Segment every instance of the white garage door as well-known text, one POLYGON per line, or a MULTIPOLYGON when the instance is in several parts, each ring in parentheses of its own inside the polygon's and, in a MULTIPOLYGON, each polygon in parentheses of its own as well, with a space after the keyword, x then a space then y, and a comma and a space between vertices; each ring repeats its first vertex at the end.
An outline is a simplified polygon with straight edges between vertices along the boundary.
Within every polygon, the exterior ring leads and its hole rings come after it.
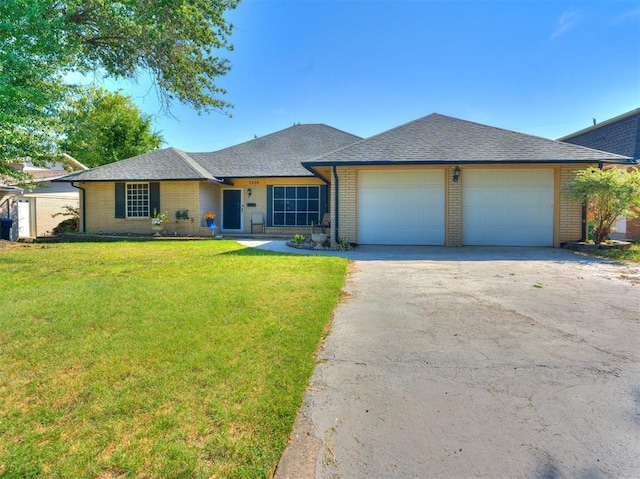
POLYGON ((550 169, 499 169, 483 170, 465 169, 462 174, 463 186, 463 244, 468 245, 553 246, 554 202, 554 171, 550 169))
POLYGON ((445 236, 445 206, 445 179, 444 170, 377 170, 373 171, 359 171, 358 176, 358 243, 363 244, 444 245, 445 236))

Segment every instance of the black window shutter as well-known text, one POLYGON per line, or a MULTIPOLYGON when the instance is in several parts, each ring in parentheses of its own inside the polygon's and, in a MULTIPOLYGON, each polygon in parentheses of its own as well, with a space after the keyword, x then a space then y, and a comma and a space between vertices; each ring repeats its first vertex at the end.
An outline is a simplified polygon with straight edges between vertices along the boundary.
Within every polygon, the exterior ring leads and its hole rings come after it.
POLYGON ((149 182, 149 205, 150 209, 149 216, 153 215, 154 211, 160 212, 160 186, 159 182, 149 182))
POLYGON ((273 224, 273 186, 269 185, 267 187, 267 226, 271 227, 273 224))
POLYGON ((320 221, 322 221, 323 216, 328 210, 328 186, 326 185, 322 185, 324 186, 320 186, 320 221))
POLYGON ((126 218, 126 208, 125 187, 125 183, 115 183, 115 218, 126 218))

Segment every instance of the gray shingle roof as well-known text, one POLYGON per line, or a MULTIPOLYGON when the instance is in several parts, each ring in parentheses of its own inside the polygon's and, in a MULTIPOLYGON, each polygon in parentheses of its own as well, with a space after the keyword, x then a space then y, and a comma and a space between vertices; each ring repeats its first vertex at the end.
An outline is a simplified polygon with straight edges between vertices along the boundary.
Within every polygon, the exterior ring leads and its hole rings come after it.
POLYGON ((631 111, 563 137, 557 141, 560 141, 611 152, 631 157, 635 159, 640 159, 640 107, 631 111))
POLYGON ((587 161, 625 162, 630 159, 623 156, 493 127, 454 118, 435 113, 392 129, 305 163, 309 167, 318 166, 324 164, 372 162, 388 163, 399 162, 403 163, 492 162, 532 162, 587 161))
POLYGON ((267 177, 312 176, 310 172, 300 164, 311 159, 361 140, 362 138, 323 124, 299 124, 271 134, 234 146, 211 153, 188 153, 192 158, 217 177, 267 177))
POLYGON ((64 181, 149 181, 172 180, 215 180, 217 179, 184 152, 176 148, 170 147, 95 168, 91 170, 71 174, 64 177, 64 181))
POLYGON ((66 176, 63 181, 148 181, 171 180, 200 180, 205 179, 217 181, 229 177, 314 176, 300 163, 353 143, 362 138, 322 124, 306 124, 293 126, 277 132, 234 146, 210 153, 186 153, 175 148, 168 148, 109 164, 84 172, 77 173, 66 176))

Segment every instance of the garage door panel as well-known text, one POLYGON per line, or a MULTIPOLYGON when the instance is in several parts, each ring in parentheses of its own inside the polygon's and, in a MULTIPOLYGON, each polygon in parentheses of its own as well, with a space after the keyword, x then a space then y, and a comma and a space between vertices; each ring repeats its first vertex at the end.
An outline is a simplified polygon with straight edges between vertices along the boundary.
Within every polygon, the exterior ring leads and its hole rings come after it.
POLYGON ((542 217, 538 215, 533 215, 530 220, 530 224, 532 228, 541 229, 543 228, 547 230, 551 231, 551 238, 553 235, 553 226, 547 219, 542 217))
POLYGON ((463 175, 463 243, 469 245, 512 245, 549 246, 553 245, 554 191, 554 173, 552 169, 495 169, 479 170, 467 169, 463 175))
MULTIPOLYGON (((525 175, 519 174, 519 177, 522 182, 522 184, 535 185, 546 187, 551 179, 553 178, 553 170, 547 169, 531 169, 527 170, 525 175)), ((518 174, 518 170, 513 170, 514 174, 518 174)))
POLYGON ((443 170, 381 170, 379 171, 360 171, 358 177, 358 242, 362 244, 387 244, 440 245, 444 244, 444 234, 445 176, 443 170))
POLYGON ((530 225, 532 218, 532 214, 528 211, 524 211, 520 208, 514 207, 502 211, 503 214, 502 219, 503 224, 507 224, 515 228, 526 228, 530 225))
POLYGON ((540 188, 531 191, 531 197, 532 205, 540 207, 553 207, 555 199, 554 195, 550 195, 548 190, 540 188))
POLYGON ((515 207, 530 206, 532 199, 532 193, 529 191, 516 191, 510 190, 505 192, 504 197, 504 201, 501 205, 510 205, 511 207, 515 207))

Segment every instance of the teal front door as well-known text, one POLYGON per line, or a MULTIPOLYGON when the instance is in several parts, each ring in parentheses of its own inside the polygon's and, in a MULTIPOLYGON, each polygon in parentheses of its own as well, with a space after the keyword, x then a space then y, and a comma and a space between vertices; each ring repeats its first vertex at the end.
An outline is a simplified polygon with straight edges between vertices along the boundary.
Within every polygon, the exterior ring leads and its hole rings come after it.
POLYGON ((242 231, 242 203, 241 199, 242 191, 239 189, 225 189, 223 192, 222 231, 242 231))

